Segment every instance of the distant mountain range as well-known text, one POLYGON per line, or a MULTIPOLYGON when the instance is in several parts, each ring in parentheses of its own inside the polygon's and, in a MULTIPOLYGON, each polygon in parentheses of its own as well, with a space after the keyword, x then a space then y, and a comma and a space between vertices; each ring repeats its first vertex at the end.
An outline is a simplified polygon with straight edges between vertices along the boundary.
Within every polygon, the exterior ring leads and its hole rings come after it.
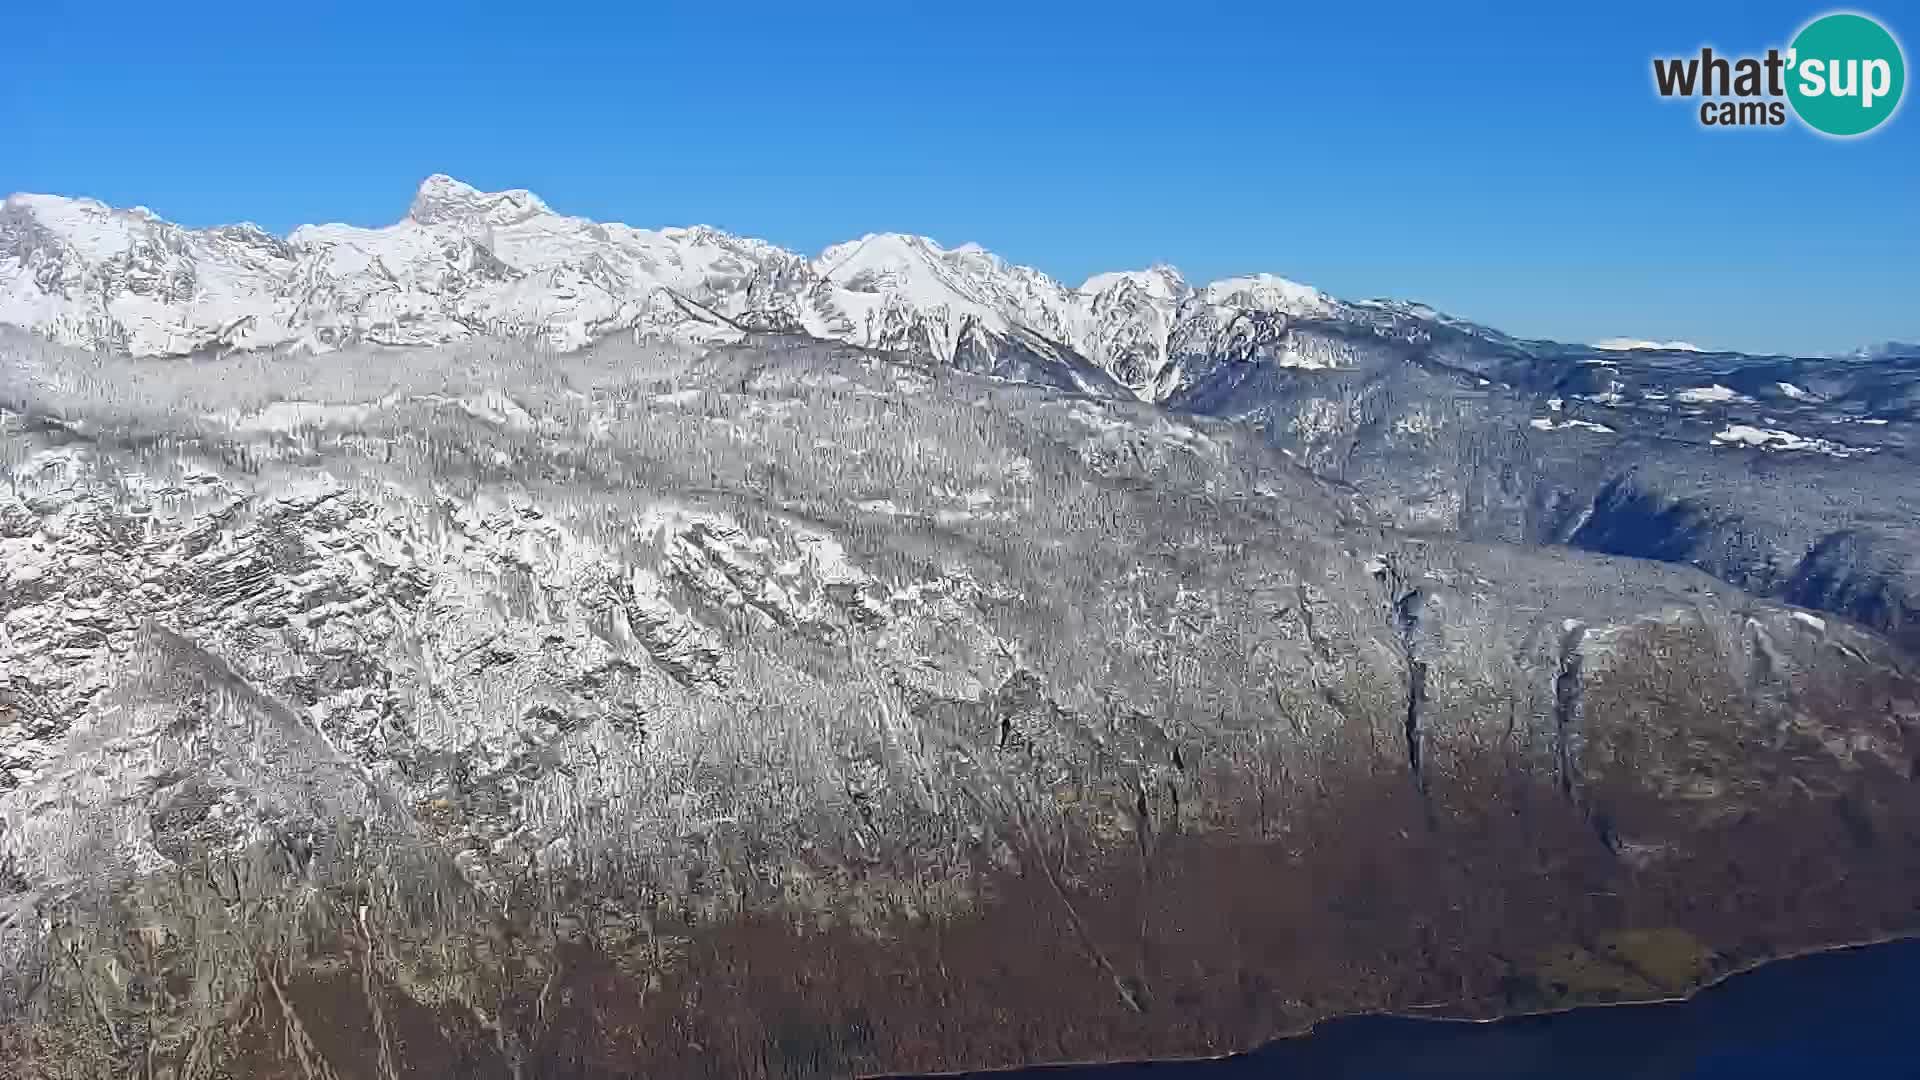
MULTIPOLYGON (((1309 286, 1265 273, 1192 285, 1171 267, 1097 274, 1075 289, 968 243, 949 250, 920 235, 874 234, 831 246, 814 258, 706 227, 645 229, 563 215, 529 191, 482 192, 448 176, 423 181, 404 218, 390 226, 307 225, 281 239, 249 223, 189 230, 139 207, 118 210, 89 199, 15 193, 0 208, 0 319, 70 345, 158 357, 227 348, 289 348, 323 352, 354 344, 433 345, 489 336, 534 339, 565 351, 617 332, 711 345, 774 330, 887 350, 919 352, 967 369, 1158 401, 1176 396, 1203 375, 1195 358, 1270 355, 1278 364, 1311 367, 1332 361, 1288 348, 1280 321, 1305 317, 1439 318, 1422 305, 1338 300, 1309 286)), ((1601 349, 1699 351, 1690 343, 1613 338, 1595 344, 1601 349)))
POLYGON ((784 331, 890 350, 913 350, 971 369, 1025 372, 1084 389, 1164 397, 1181 383, 1176 353, 1198 333, 1258 338, 1246 318, 1327 313, 1339 306, 1317 290, 1272 276, 1225 279, 1195 289, 1169 268, 1097 276, 1077 290, 968 244, 949 250, 923 237, 879 233, 833 246, 811 259, 769 244, 703 227, 650 230, 565 216, 526 190, 484 193, 442 174, 424 181, 402 221, 380 229, 321 224, 297 228, 283 240, 248 224, 193 230, 168 223, 142 208, 121 211, 90 200, 22 194, 9 197, 0 216, 0 318, 66 344, 148 355, 183 355, 219 347, 290 347, 322 352, 352 344, 429 345, 489 335, 537 339, 566 350, 621 331, 705 344, 738 339, 751 332, 784 331))

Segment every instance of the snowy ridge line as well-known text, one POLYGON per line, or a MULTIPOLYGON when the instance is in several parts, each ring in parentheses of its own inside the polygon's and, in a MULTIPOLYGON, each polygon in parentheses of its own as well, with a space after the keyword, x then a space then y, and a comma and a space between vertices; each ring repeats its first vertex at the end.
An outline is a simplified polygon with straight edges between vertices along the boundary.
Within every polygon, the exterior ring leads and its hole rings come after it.
POLYGON ((948 249, 925 237, 877 233, 830 247, 814 258, 703 226, 646 229, 564 215, 527 190, 483 192, 443 174, 425 180, 401 221, 377 229, 336 223, 300 226, 281 239, 249 223, 192 230, 166 221, 143 207, 116 209, 91 199, 22 193, 0 203, 0 323, 16 325, 63 344, 140 356, 181 356, 211 350, 260 348, 322 353, 357 344, 419 347, 483 337, 530 339, 564 352, 617 332, 694 344, 727 344, 755 331, 795 333, 879 349, 912 351, 981 372, 1014 374, 1088 392, 1162 399, 1180 383, 1171 351, 1184 326, 1227 336, 1245 311, 1286 318, 1324 316, 1340 306, 1316 289, 1271 275, 1233 277, 1194 288, 1170 267, 1093 276, 1077 289, 967 243, 948 249))

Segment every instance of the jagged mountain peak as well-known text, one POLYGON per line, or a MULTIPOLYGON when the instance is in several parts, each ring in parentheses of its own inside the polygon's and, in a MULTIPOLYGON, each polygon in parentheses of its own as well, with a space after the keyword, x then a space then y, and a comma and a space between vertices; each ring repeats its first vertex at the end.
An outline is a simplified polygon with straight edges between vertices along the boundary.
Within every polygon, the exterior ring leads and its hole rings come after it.
POLYGON ((947 251, 927 237, 898 233, 869 233, 857 239, 828 246, 812 264, 821 277, 864 291, 876 291, 893 282, 904 282, 937 273, 935 268, 947 251))
POLYGON ((1070 302, 1070 292, 1039 270, 1012 264, 973 241, 948 249, 929 237, 900 233, 877 233, 827 248, 812 264, 819 275, 832 283, 858 292, 895 294, 909 304, 981 308, 977 314, 990 314, 998 320, 1022 324, 1058 340, 1061 321, 1057 310, 1036 310, 1029 302, 1030 294, 1041 294, 1040 306, 1058 309, 1070 302))
POLYGON ((1323 314, 1332 307, 1332 299, 1316 288, 1269 273, 1260 273, 1221 279, 1208 283, 1202 291, 1207 303, 1293 314, 1323 314))
POLYGON ((1177 301, 1183 299, 1193 291, 1191 287, 1177 268, 1163 263, 1157 263, 1144 270, 1106 272, 1090 275, 1077 291, 1087 295, 1096 295, 1124 287, 1137 289, 1153 299, 1177 301))
POLYGON ((408 210, 407 218, 425 225, 451 221, 497 225, 513 224, 553 212, 539 196, 522 188, 488 193, 444 174, 435 173, 422 182, 408 210))

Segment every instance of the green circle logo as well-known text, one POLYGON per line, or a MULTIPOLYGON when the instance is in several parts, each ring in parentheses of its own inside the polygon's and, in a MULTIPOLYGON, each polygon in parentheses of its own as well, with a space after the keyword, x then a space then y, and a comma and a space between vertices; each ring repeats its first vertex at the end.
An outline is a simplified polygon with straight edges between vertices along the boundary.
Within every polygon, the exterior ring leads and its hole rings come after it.
POLYGON ((1796 114, 1811 127, 1830 136, 1849 137, 1868 133, 1889 118, 1898 107, 1904 88, 1904 58, 1898 42, 1878 21, 1852 12, 1821 16, 1806 26, 1793 40, 1789 53, 1788 97, 1796 114))

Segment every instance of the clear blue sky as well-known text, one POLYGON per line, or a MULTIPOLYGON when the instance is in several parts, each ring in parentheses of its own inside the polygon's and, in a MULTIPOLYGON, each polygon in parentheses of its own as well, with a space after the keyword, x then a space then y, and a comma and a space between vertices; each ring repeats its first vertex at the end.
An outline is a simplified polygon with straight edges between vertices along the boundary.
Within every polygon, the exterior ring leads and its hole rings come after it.
MULTIPOLYGON (((261 4, 54 3, 12 5, 0 18, 0 189, 89 195, 197 226, 247 218, 279 232, 306 221, 392 222, 424 175, 441 170, 485 188, 530 187, 563 212, 646 225, 708 223, 808 251, 872 230, 923 232, 949 245, 971 240, 1075 284, 1090 272, 1170 261, 1195 279, 1268 269, 1343 295, 1412 297, 1520 334, 1585 340, 1621 334, 1758 350, 1823 351, 1889 338, 1920 338, 1920 109, 1910 103, 1878 134, 1845 144, 1802 131, 1704 132, 1687 106, 1654 98, 1648 60, 1712 45, 1731 52, 1780 45, 1823 5, 1760 3, 1420 3, 947 3, 261 4)), ((1867 3, 1915 53, 1920 3, 1867 3)))

